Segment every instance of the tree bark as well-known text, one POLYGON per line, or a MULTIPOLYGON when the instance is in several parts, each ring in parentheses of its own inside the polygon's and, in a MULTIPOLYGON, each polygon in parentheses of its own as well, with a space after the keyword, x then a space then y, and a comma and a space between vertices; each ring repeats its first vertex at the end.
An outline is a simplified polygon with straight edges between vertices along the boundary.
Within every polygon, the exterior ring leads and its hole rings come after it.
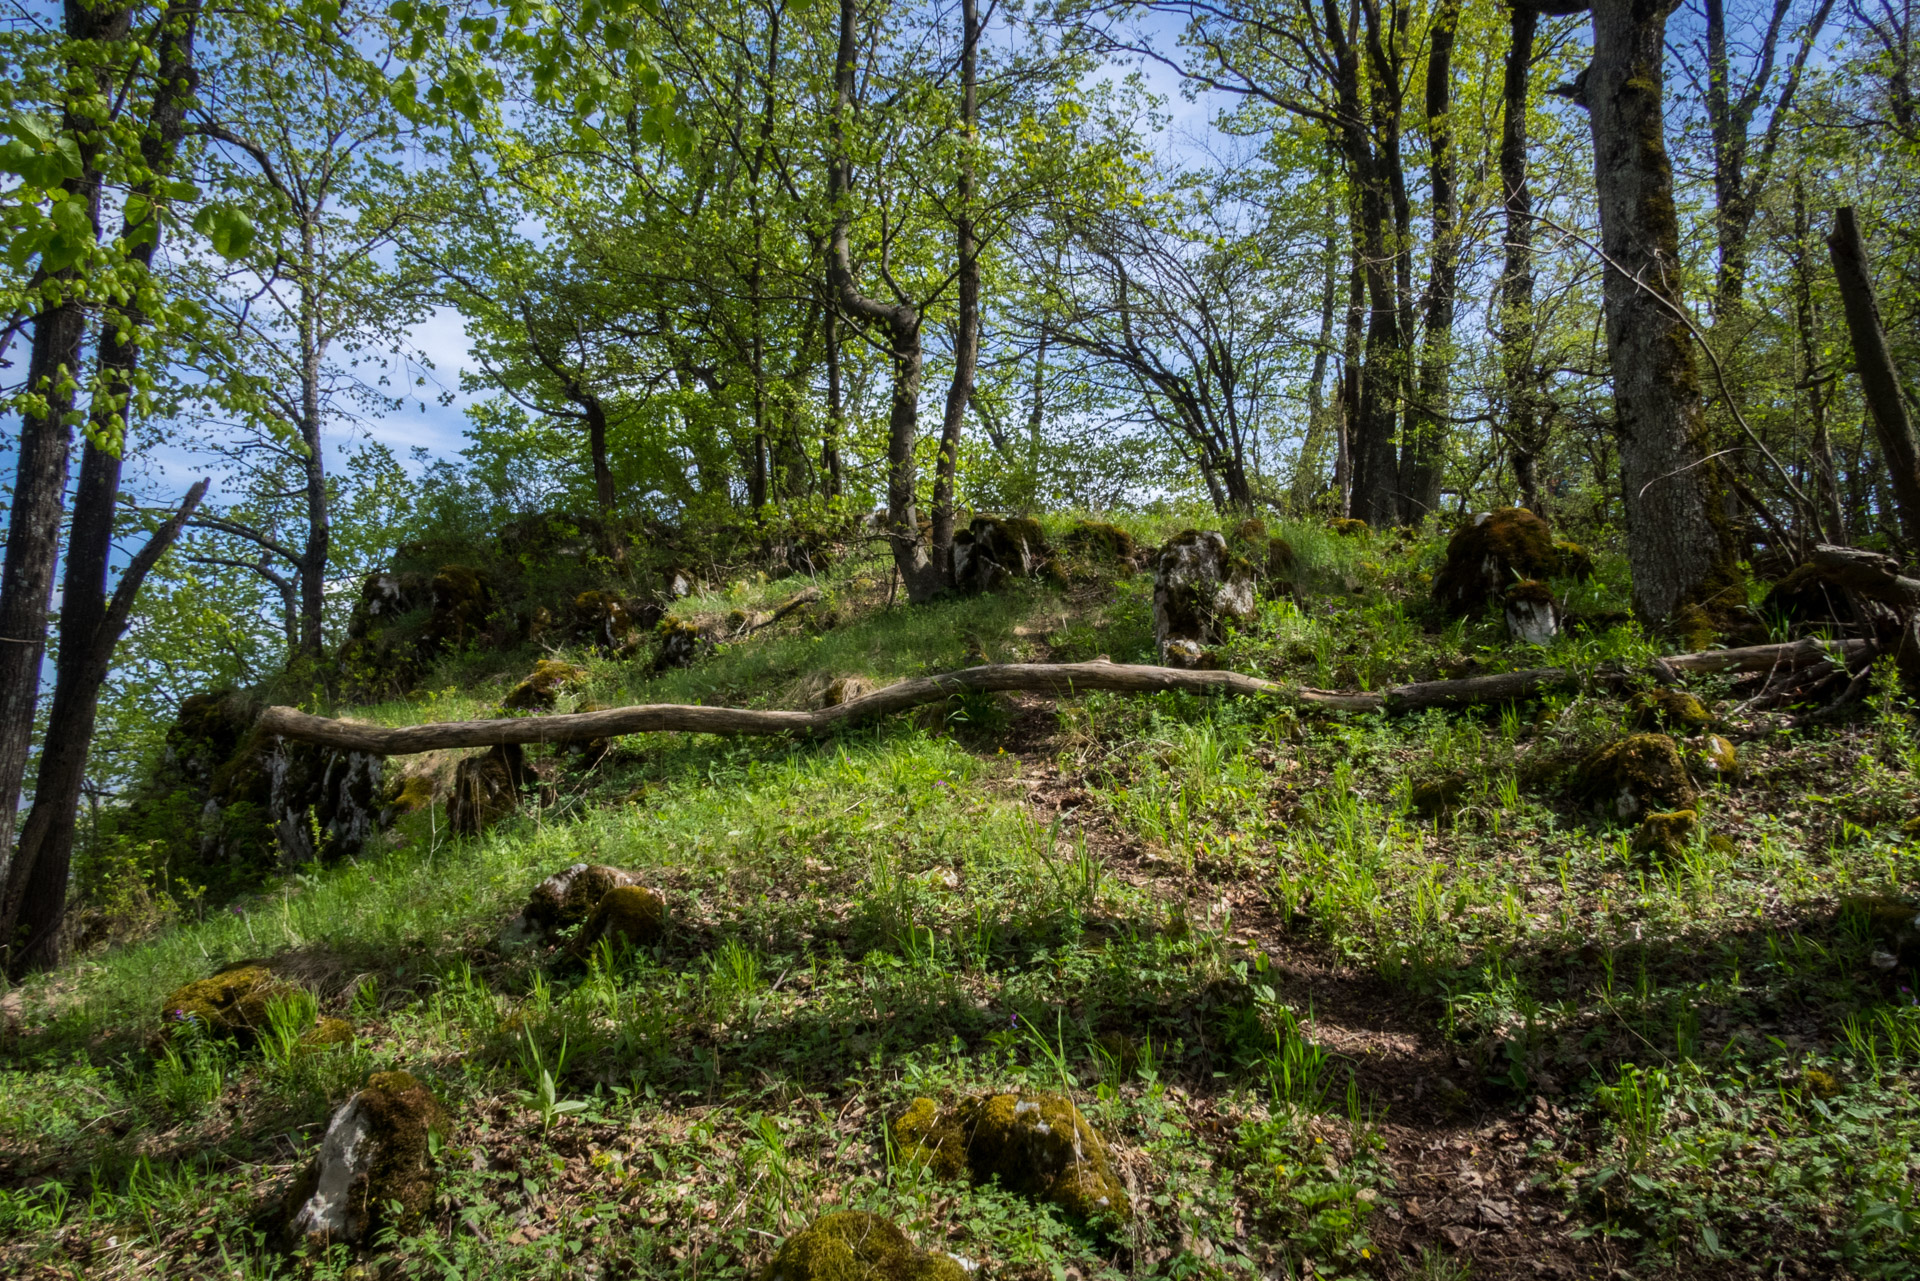
POLYGON ((1432 18, 1425 98, 1426 121, 1430 145, 1430 186, 1432 234, 1418 398, 1409 411, 1409 427, 1402 451, 1400 486, 1402 523, 1413 524, 1436 511, 1439 500, 1447 448, 1452 342, 1459 246, 1457 236, 1458 209, 1451 119, 1451 63, 1460 13, 1458 0, 1443 0, 1432 18))
MULTIPOLYGON (((16 451, 16 470, 7 532, 4 570, 0 570, 0 868, 11 862, 18 807, 34 727, 71 452, 70 414, 74 407, 87 319, 79 271, 66 266, 38 282, 39 309, 33 317, 26 391, 41 403, 24 411, 16 451)), ((75 141, 81 162, 79 175, 61 183, 67 197, 82 202, 97 237, 100 215, 99 158, 107 121, 80 113, 71 97, 63 108, 62 131, 75 141)), ((132 9, 123 5, 88 6, 75 2, 65 6, 65 35, 71 43, 104 45, 127 39, 132 9)), ((107 68, 101 58, 74 58, 70 69, 75 76, 86 76, 102 99, 107 93, 107 68)))
MULTIPOLYGON (((1397 130, 1393 134, 1394 155, 1387 157, 1385 143, 1377 147, 1367 128, 1368 113, 1361 100, 1361 63, 1358 49, 1342 38, 1335 44, 1337 89, 1343 141, 1359 191, 1357 206, 1362 267, 1369 306, 1358 397, 1351 421, 1352 513, 1375 527, 1391 526, 1399 518, 1396 431, 1404 368, 1404 338, 1400 322, 1400 299, 1393 268, 1399 257, 1390 243, 1393 223, 1393 170, 1398 167, 1397 130)), ((1374 123, 1397 125, 1397 86, 1375 76, 1374 123)), ((1333 33, 1346 30, 1330 11, 1328 26, 1333 33)), ((1377 24, 1378 10, 1369 9, 1370 21, 1377 24)))
POLYGON ((1505 217, 1504 266, 1501 280, 1499 337, 1507 418, 1505 435, 1523 506, 1545 517, 1537 464, 1546 444, 1536 387, 1532 218, 1529 172, 1529 81, 1538 13, 1521 5, 1510 12, 1510 43, 1504 70, 1502 130, 1499 157, 1505 217))
POLYGON ((844 423, 839 316, 837 305, 830 301, 826 305, 824 318, 828 388, 827 421, 822 447, 822 473, 825 479, 825 495, 830 501, 842 495, 841 443, 844 423))
POLYGON ((1818 519, 1826 527, 1820 531, 1828 542, 1844 545, 1848 540, 1827 416, 1831 390, 1818 379, 1820 363, 1818 321, 1813 284, 1814 270, 1810 249, 1812 230, 1803 177, 1795 175, 1793 203, 1793 291, 1800 380, 1805 389, 1807 412, 1812 431, 1810 450, 1818 519))
POLYGON ((1920 449, 1879 315, 1876 299, 1854 208, 1843 207, 1835 211, 1834 229, 1827 241, 1854 350, 1856 369, 1891 483, 1903 541, 1909 550, 1920 550, 1920 449))
POLYGON ((894 369, 887 447, 887 534, 909 603, 921 603, 943 594, 949 585, 931 558, 919 531, 916 501, 917 473, 914 455, 924 358, 919 310, 906 300, 884 303, 860 293, 854 278, 850 243, 852 184, 852 164, 845 133, 854 95, 857 0, 841 0, 830 132, 829 193, 834 207, 827 272, 838 303, 847 312, 884 328, 894 369))
POLYGON ((1609 356, 1613 376, 1635 610, 1649 622, 1663 622, 1685 605, 1729 606, 1741 592, 1721 497, 1719 472, 1706 451, 1703 407, 1691 332, 1683 320, 1678 226, 1671 167, 1664 136, 1663 69, 1667 0, 1594 0, 1594 59, 1580 79, 1579 100, 1589 109, 1605 267, 1603 288, 1609 356))
POLYGON ((971 400, 975 380, 980 336, 979 251, 973 217, 978 110, 977 89, 978 45, 982 30, 976 0, 961 0, 962 25, 961 162, 956 182, 955 247, 959 310, 952 379, 947 396, 936 464, 930 539, 935 570, 950 581, 952 574, 952 551, 955 529, 955 488, 959 448, 966 410, 971 400))

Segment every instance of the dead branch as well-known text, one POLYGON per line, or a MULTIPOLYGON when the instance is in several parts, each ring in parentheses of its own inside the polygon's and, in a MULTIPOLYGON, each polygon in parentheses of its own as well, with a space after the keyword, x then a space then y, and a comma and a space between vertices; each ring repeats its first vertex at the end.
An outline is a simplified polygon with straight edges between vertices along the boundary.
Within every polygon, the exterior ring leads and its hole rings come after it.
MULTIPOLYGON (((722 735, 787 733, 809 735, 944 699, 959 693, 1017 691, 1064 695, 1095 691, 1147 694, 1172 691, 1244 696, 1271 695, 1298 707, 1324 711, 1393 712, 1509 701, 1531 697, 1547 689, 1578 684, 1571 669, 1548 668, 1399 686, 1380 692, 1342 692, 1292 687, 1230 671, 1197 671, 1097 661, 1065 664, 994 664, 899 682, 839 705, 814 711, 762 710, 686 705, 643 705, 601 711, 395 727, 383 727, 327 718, 276 705, 263 712, 258 728, 264 734, 382 756, 455 748, 576 742, 650 732, 689 732, 722 735)), ((1669 656, 1665 663, 1685 671, 1767 670, 1780 666, 1800 666, 1847 656, 1867 642, 1803 642, 1669 656)))

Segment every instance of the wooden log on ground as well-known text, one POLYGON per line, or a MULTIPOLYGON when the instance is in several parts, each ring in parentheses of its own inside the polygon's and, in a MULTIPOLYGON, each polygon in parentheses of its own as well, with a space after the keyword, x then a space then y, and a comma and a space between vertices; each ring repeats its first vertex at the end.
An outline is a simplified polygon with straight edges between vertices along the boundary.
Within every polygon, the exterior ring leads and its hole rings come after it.
MULTIPOLYGON (((1292 687, 1231 671, 1198 671, 1097 661, 1065 664, 991 664, 897 683, 836 706, 810 711, 760 710, 690 705, 644 705, 584 713, 555 714, 386 728, 317 716, 284 706, 268 707, 258 723, 259 733, 385 757, 452 748, 578 742, 646 732, 690 732, 723 735, 792 733, 806 735, 935 702, 961 692, 1033 692, 1060 695, 1099 691, 1145 694, 1174 691, 1242 696, 1271 695, 1302 707, 1326 711, 1391 712, 1502 702, 1532 697, 1548 689, 1577 683, 1571 669, 1546 668, 1397 686, 1382 692, 1344 692, 1292 687)), ((1675 669, 1691 671, 1768 670, 1863 652, 1869 641, 1802 642, 1670 656, 1663 661, 1675 669)))
POLYGON ((1897 609, 1920 609, 1920 580, 1903 576, 1898 572, 1899 564, 1893 557, 1865 550, 1822 544, 1812 550, 1811 561, 1847 589, 1897 609))

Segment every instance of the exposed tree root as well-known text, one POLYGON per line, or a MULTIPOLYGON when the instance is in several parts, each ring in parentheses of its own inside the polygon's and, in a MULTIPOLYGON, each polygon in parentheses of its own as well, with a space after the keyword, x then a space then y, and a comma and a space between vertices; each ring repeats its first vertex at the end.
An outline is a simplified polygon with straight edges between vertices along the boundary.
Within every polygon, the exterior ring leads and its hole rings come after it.
MULTIPOLYGON (((994 664, 899 682, 837 706, 811 711, 763 710, 660 704, 590 712, 431 724, 391 728, 320 717, 279 705, 265 710, 257 728, 265 734, 383 756, 452 748, 587 741, 643 732, 694 732, 720 735, 792 733, 806 735, 939 701, 958 693, 1014 691, 1067 694, 1097 690, 1141 694, 1176 691, 1274 697, 1303 709, 1394 712, 1510 701, 1578 683, 1572 669, 1548 668, 1399 686, 1380 692, 1341 692, 1292 687, 1231 671, 1198 671, 1097 661, 1065 664, 994 664)), ((1677 671, 1765 670, 1806 666, 1839 654, 1844 661, 1869 642, 1803 642, 1668 656, 1662 662, 1677 671)))

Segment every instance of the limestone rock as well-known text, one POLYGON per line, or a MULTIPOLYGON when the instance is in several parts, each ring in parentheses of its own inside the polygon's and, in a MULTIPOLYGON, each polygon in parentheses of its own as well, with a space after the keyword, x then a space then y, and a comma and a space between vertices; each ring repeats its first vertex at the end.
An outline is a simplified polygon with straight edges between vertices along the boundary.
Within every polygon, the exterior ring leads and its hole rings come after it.
POLYGON ((875 688, 873 682, 861 676, 842 676, 834 680, 827 688, 822 697, 822 707, 839 706, 872 692, 875 688))
POLYGON ((1008 578, 1032 577, 1044 567, 1049 558, 1050 550, 1043 530, 1035 520, 1013 517, 1005 518, 983 515, 974 517, 967 529, 955 535, 952 554, 953 584, 963 592, 992 591, 1008 578))
POLYGON ((232 967, 175 989, 162 1004, 161 1018, 167 1031, 189 1024, 198 1027, 203 1034, 218 1038, 232 1038, 245 1045, 252 1044, 268 1025, 268 1004, 292 989, 263 966, 250 964, 232 967))
POLYGON ((662 619, 655 629, 660 642, 656 663, 657 668, 662 671, 689 666, 712 651, 716 645, 714 639, 700 626, 682 619, 668 617, 662 619))
POLYGON ((1252 565, 1243 559, 1229 555, 1225 538, 1217 531, 1187 530, 1167 542, 1155 557, 1154 619, 1156 645, 1161 661, 1168 662, 1170 645, 1175 641, 1189 641, 1202 648, 1223 638, 1225 622, 1250 619, 1255 611, 1252 565))
POLYGON ((519 804, 519 790, 528 777, 523 754, 518 744, 506 744, 461 760, 457 767, 447 805, 448 823, 456 835, 477 835, 496 822, 516 812, 519 804))
POLYGON ((492 601, 491 591, 483 576, 471 567, 456 564, 442 567, 433 577, 430 587, 431 613, 422 639, 431 648, 458 648, 479 637, 484 630, 492 601))
POLYGON ((1126 1189, 1115 1175, 1106 1144, 1069 1099, 1054 1093, 977 1095, 943 1111, 931 1099, 917 1099, 890 1127, 895 1145, 909 1161, 926 1165, 936 1176, 985 1182, 996 1177, 1007 1190, 1052 1204, 1086 1221, 1126 1222, 1132 1214, 1126 1189))
POLYGON ((1588 581, 1593 575, 1595 568, 1591 555, 1582 544, 1569 541, 1554 541, 1553 546, 1556 561, 1555 576, 1575 579, 1578 583, 1588 581))
POLYGON ((579 594, 574 600, 574 635, 610 655, 624 652, 636 644, 637 618, 635 612, 616 594, 602 590, 590 590, 579 594))
POLYGON ((365 1087, 334 1112, 324 1136, 318 1157, 299 1190, 304 1193, 292 1224, 293 1235, 318 1245, 369 1241, 384 1227, 404 1229, 416 1223, 432 1204, 436 1179, 429 1135, 447 1124, 445 1112, 429 1090, 408 1072, 392 1071, 372 1074, 365 1087))
POLYGON ((1602 747, 1588 756, 1575 771, 1575 786, 1583 798, 1603 804, 1620 820, 1635 820, 1654 810, 1675 811, 1689 808, 1696 797, 1675 741, 1665 734, 1638 734, 1602 747))
POLYGON ((657 891, 637 885, 628 885, 613 889, 601 897, 582 929, 576 944, 576 949, 583 950, 605 938, 637 947, 648 947, 658 942, 665 933, 666 911, 665 899, 657 891))
POLYGON ((1542 581, 1530 579, 1513 584, 1505 592, 1505 619, 1510 636, 1523 644, 1549 645, 1560 634, 1562 621, 1558 602, 1549 586, 1542 581))
POLYGON ((1503 508, 1478 515, 1474 521, 1455 531, 1449 542, 1444 562, 1433 580, 1432 598, 1436 607, 1449 617, 1470 617, 1478 614, 1491 602, 1501 600, 1510 586, 1518 581, 1546 579, 1559 569, 1559 559, 1547 523, 1525 508, 1503 508))
POLYGON ((951 1255, 917 1249, 896 1223, 868 1212, 848 1211, 828 1214, 786 1240, 761 1274, 761 1281, 965 1281, 969 1271, 951 1255))
POLYGON ((1076 524, 1062 538, 1063 547, 1069 552, 1088 559, 1121 562, 1131 565, 1137 554, 1136 544, 1131 534, 1116 525, 1099 522, 1084 521, 1076 524))
POLYGON ((353 1041, 355 1034, 352 1024, 346 1020, 336 1017, 323 1017, 318 1020, 314 1028, 303 1035, 298 1043, 299 1048, 310 1051, 326 1049, 338 1045, 349 1044, 353 1041))
POLYGON ((510 691, 502 701, 506 709, 520 711, 551 710, 556 704, 560 693, 583 682, 588 675, 583 669, 560 660, 544 658, 538 661, 533 671, 510 691))
POLYGON ((1728 738, 1715 734, 1707 734, 1699 742, 1699 754, 1702 765, 1717 778, 1728 781, 1739 773, 1740 761, 1737 749, 1728 738))

